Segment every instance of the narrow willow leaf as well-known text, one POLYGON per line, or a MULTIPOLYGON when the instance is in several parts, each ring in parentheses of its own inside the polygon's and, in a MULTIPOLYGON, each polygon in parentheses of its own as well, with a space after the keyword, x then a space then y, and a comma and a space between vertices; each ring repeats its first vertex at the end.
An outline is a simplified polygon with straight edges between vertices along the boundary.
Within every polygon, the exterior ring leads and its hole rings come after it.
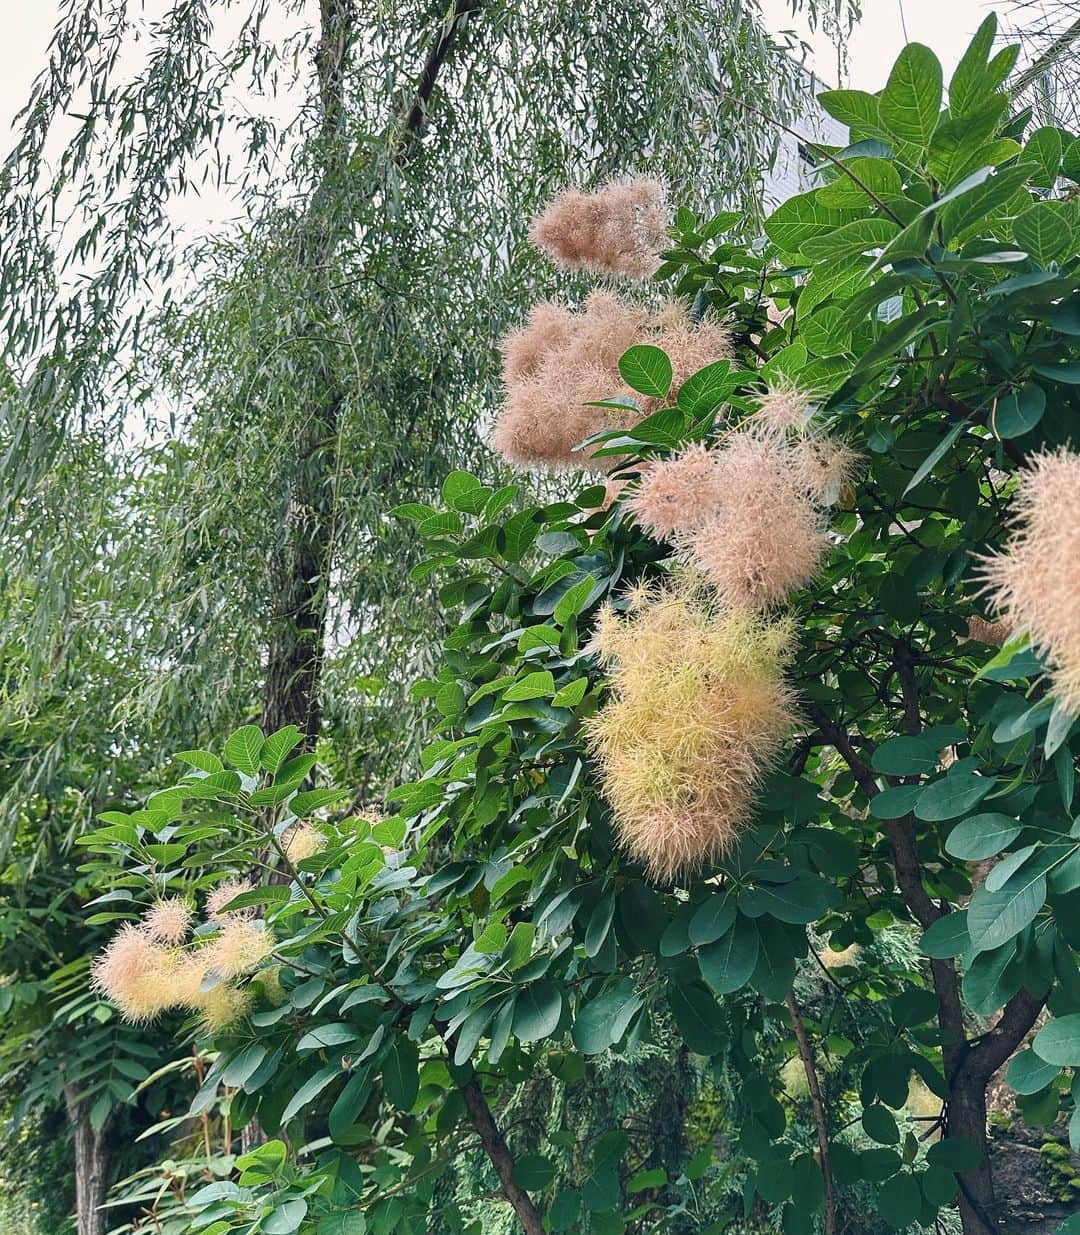
POLYGON ((964 420, 953 426, 938 445, 924 460, 906 486, 903 492, 905 496, 926 478, 937 464, 945 455, 961 435, 967 426, 968 422, 964 420))

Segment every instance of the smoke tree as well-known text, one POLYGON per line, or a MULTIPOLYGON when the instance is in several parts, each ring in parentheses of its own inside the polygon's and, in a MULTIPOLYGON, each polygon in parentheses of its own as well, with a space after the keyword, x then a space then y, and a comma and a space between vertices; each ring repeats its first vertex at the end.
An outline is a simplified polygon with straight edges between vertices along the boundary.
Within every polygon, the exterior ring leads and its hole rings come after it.
MULTIPOLYGON (((456 464, 483 466, 474 426, 490 399, 495 369, 492 331, 528 304, 534 265, 522 240, 529 213, 567 173, 596 179, 637 161, 681 181, 703 158, 717 169, 718 194, 761 204, 749 170, 766 159, 774 134, 742 120, 724 90, 790 117, 797 104, 797 71, 743 3, 653 5, 358 5, 349 0, 156 0, 151 5, 67 0, 0 180, 0 298, 4 305, 0 470, 0 635, 7 650, 0 715, 17 739, 0 780, 3 849, 25 841, 4 902, 26 926, 53 892, 38 872, 65 862, 72 840, 98 813, 137 797, 160 749, 200 742, 253 716, 272 728, 295 723, 359 792, 391 783, 421 743, 402 701, 410 679, 430 667, 443 617, 431 583, 406 577, 417 556, 412 530, 384 517, 387 503, 432 493, 456 464), (175 227, 177 204, 209 188, 233 202, 241 218, 195 238, 175 227)), ((26 1052, 4 1069, 5 1095, 25 1096, 23 1061, 41 1054, 43 1104, 61 1092, 60 1064, 89 1041, 83 1021, 52 1014, 48 949, 3 970, 28 1004, 5 1012, 5 1029, 26 1052), (52 1037, 24 1036, 23 1016, 53 1023, 52 1037)), ((69 1105, 83 1137, 98 1088, 113 1080, 108 1052, 88 1050, 83 1094, 69 1105)), ((86 964, 114 908, 101 905, 79 944, 66 933, 63 956, 86 964)), ((81 1192, 80 1231, 96 1232, 107 1166, 81 1192)), ((807 9, 841 23, 854 6, 832 0, 807 9)), ((109 1014, 100 999, 79 1005, 88 1025, 109 1014)))
MULTIPOLYGON (((822 184, 771 213, 759 245, 735 240, 738 215, 679 212, 656 277, 683 306, 664 310, 606 293, 575 314, 547 306, 507 341, 507 401, 495 439, 517 457, 579 463, 608 482, 570 484, 562 501, 532 503, 517 483, 496 488, 459 469, 446 476, 440 503, 411 502, 393 512, 422 538, 443 604, 459 611, 437 674, 413 688, 438 724, 417 776, 388 794, 388 817, 334 810, 335 790, 305 787, 314 757, 294 754, 300 730, 241 728, 217 751, 186 751, 174 782, 84 839, 103 877, 122 853, 145 880, 125 879, 133 919, 166 894, 195 900, 271 847, 276 877, 215 903, 195 933, 101 984, 121 1005, 146 980, 163 1007, 186 998, 168 977, 181 964, 202 970, 190 1007, 221 986, 240 1008, 195 1107, 230 1085, 235 1119, 257 1118, 272 1139, 237 1161, 238 1179, 210 1185, 162 1217, 211 1231, 481 1231, 486 1192, 497 1189, 521 1231, 726 1230, 740 1213, 789 1234, 856 1229, 867 1211, 899 1231, 956 1210, 965 1235, 1001 1230, 987 1137, 987 1085, 1002 1068, 1024 1111, 1045 1124, 1063 1113, 1078 1148, 1080 840, 1073 824, 1080 524, 1072 437, 1080 375, 1080 139, 1010 114, 1007 81, 1015 51, 995 51, 993 19, 983 25, 947 86, 930 50, 909 44, 880 92, 826 91, 821 103, 852 130, 848 149, 815 148, 822 184), (611 1126, 591 1145, 568 1145, 558 1109, 515 1129, 496 1118, 507 1092, 540 1076, 595 1082, 610 1052, 633 1054, 666 1042, 735 1076, 732 1149, 746 1165, 735 1201, 712 1142, 684 1161, 664 1161, 633 1121, 611 1126), (565 401, 565 425, 530 417, 519 382, 581 390, 580 339, 593 339, 591 407, 565 401), (889 924, 905 925, 918 945, 905 964, 875 963, 870 945, 889 924), (489 1184, 470 1196, 444 1185, 462 1155, 483 1155, 489 1184), (914 1077, 938 1099, 922 1124, 903 1112, 914 1077), (227 929, 253 940, 240 963, 214 968, 227 929), (830 997, 805 1004, 799 976, 825 967, 830 997), (680 364, 700 330, 716 357, 695 371, 680 364), (806 1080, 804 1103, 790 1100, 783 1071, 795 1059, 806 1080), (622 323, 636 312, 638 340, 622 349, 622 323), (856 1004, 873 1027, 847 1037, 856 1004)), ((547 241, 565 261, 594 260, 593 241, 574 252, 549 232, 547 241)))

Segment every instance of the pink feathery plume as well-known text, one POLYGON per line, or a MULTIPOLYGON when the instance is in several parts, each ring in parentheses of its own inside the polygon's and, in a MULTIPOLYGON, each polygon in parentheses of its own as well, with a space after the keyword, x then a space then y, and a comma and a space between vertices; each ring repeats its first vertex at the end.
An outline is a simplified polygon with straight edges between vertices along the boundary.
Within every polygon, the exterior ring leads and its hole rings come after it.
POLYGON ((1028 634, 1034 645, 1044 653, 1050 665, 1051 686, 1064 708, 1080 712, 1080 454, 1064 448, 1035 456, 1018 475, 1015 527, 1003 554, 986 558, 982 564, 982 576, 993 607, 1013 632, 1028 634))
POLYGON ((636 279, 648 279, 661 265, 657 254, 667 246, 668 209, 664 187, 655 179, 638 176, 625 180, 613 181, 590 193, 571 187, 559 193, 533 221, 530 233, 532 241, 562 267, 636 279))
POLYGON ((644 529, 656 539, 666 539, 676 534, 694 530, 716 515, 721 502, 718 486, 717 455, 703 446, 693 445, 673 458, 649 464, 643 474, 638 489, 625 503, 635 514, 644 529))

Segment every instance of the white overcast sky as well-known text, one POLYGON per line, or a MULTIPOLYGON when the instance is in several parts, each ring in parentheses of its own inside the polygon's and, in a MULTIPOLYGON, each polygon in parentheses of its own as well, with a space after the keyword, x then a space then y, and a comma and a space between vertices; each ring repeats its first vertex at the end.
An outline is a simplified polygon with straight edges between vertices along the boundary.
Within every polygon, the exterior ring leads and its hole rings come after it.
MULTIPOLYGON (((847 80, 838 83, 834 51, 825 38, 811 39, 804 21, 792 18, 789 0, 760 0, 768 24, 775 30, 794 28, 816 46, 812 65, 820 77, 827 82, 874 90, 882 86, 898 52, 907 40, 924 42, 934 49, 945 66, 946 80, 971 35, 993 6, 989 0, 863 0, 864 18, 850 41, 847 80)), ((43 64, 59 0, 0 0, 4 31, 0 46, 0 144, 5 154, 11 143, 11 120, 24 103, 34 75, 43 64)), ((228 207, 223 201, 197 200, 185 202, 180 212, 196 229, 210 221, 209 216, 228 207)), ((996 7, 1005 8, 1007 0, 996 7)))
POLYGON ((1008 0, 995 4, 988 0, 862 0, 863 17, 849 42, 847 79, 838 83, 834 49, 826 38, 810 38, 806 22, 792 18, 790 0, 760 0, 767 24, 774 30, 793 28, 816 48, 813 66, 821 78, 829 82, 874 91, 884 85, 891 67, 903 45, 908 41, 925 43, 935 51, 944 66, 946 82, 974 32, 991 11, 1005 12, 1008 0))

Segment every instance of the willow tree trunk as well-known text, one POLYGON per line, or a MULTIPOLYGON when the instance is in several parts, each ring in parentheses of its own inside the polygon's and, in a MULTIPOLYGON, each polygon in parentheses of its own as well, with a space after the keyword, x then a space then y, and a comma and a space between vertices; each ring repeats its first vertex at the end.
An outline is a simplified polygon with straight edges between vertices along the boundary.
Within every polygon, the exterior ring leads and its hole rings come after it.
POLYGON ((109 1153, 106 1129, 94 1130, 89 1117, 89 1105, 78 1098, 73 1086, 66 1084, 64 1092, 68 1118, 74 1133, 77 1235, 104 1235, 104 1214, 101 1208, 106 1198, 109 1161, 109 1153))
MULTIPOLYGON (((300 729, 309 744, 315 744, 320 724, 319 683, 324 648, 337 464, 338 416, 344 398, 334 379, 334 356, 317 351, 309 387, 321 393, 315 405, 304 409, 293 445, 293 465, 287 486, 285 518, 276 555, 275 588, 263 694, 262 723, 267 734, 292 723, 300 729)), ((320 33, 314 56, 319 92, 318 179, 302 224, 296 258, 309 289, 313 319, 326 316, 330 263, 348 228, 341 204, 349 158, 345 128, 345 81, 350 47, 356 31, 354 0, 320 0, 320 33)))
MULTIPOLYGON (((290 724, 299 727, 307 747, 313 747, 318 737, 321 717, 319 686, 325 645, 327 602, 331 569, 339 413, 344 398, 335 378, 333 357, 319 350, 311 360, 310 388, 320 392, 317 401, 301 415, 292 445, 292 466, 286 486, 284 519, 274 556, 274 589, 269 601, 271 617, 262 703, 262 728, 267 735, 290 724)), ((348 163, 345 117, 345 79, 351 42, 355 34, 354 0, 319 0, 320 30, 314 58, 319 90, 320 126, 317 150, 319 176, 302 223, 296 257, 315 323, 328 312, 328 270, 347 228, 340 205, 348 163)), ((256 1116, 241 1129, 241 1151, 246 1152, 267 1140, 256 1116)), ((300 331, 301 336, 320 333, 316 326, 300 331)))
MULTIPOLYGON (((320 725, 319 685, 326 640, 327 602, 333 550, 339 421, 348 393, 336 375, 337 358, 331 342, 314 360, 311 387, 320 394, 305 412, 293 444, 294 464, 287 487, 287 507, 276 558, 275 584, 262 707, 263 730, 268 733, 294 723, 313 745, 320 725)), ((348 208, 350 178, 365 174, 354 167, 347 129, 346 77, 351 44, 356 35, 356 0, 320 0, 320 36, 314 57, 319 89, 320 129, 317 148, 318 178, 301 226, 296 259, 308 285, 314 321, 333 316, 333 258, 353 227, 348 208)), ((436 84, 466 21, 482 7, 482 0, 455 0, 431 45, 399 112, 393 114, 394 98, 386 100, 395 131, 390 147, 399 164, 414 156, 436 84)), ((373 179, 369 193, 377 193, 381 186, 373 179)))
MULTIPOLYGON (((287 725, 297 725, 310 748, 317 740, 321 721, 320 680, 327 634, 327 607, 333 552, 339 420, 348 392, 340 386, 333 350, 313 354, 310 387, 320 393, 311 407, 305 409, 292 445, 293 464, 287 484, 285 514, 274 559, 274 594, 269 598, 271 617, 262 702, 262 729, 268 734, 287 725)), ((353 224, 347 209, 347 177, 354 176, 346 126, 346 79, 351 45, 356 33, 355 0, 319 0, 320 32, 314 58, 319 92, 318 178, 300 229, 296 259, 307 286, 313 322, 333 316, 332 263, 339 247, 353 224)), ((465 20, 481 6, 481 0, 456 0, 432 45, 402 110, 396 117, 395 156, 400 161, 411 155, 413 142, 425 120, 435 84, 465 20)), ((255 1117, 241 1130, 241 1149, 245 1152, 266 1139, 255 1117)))

